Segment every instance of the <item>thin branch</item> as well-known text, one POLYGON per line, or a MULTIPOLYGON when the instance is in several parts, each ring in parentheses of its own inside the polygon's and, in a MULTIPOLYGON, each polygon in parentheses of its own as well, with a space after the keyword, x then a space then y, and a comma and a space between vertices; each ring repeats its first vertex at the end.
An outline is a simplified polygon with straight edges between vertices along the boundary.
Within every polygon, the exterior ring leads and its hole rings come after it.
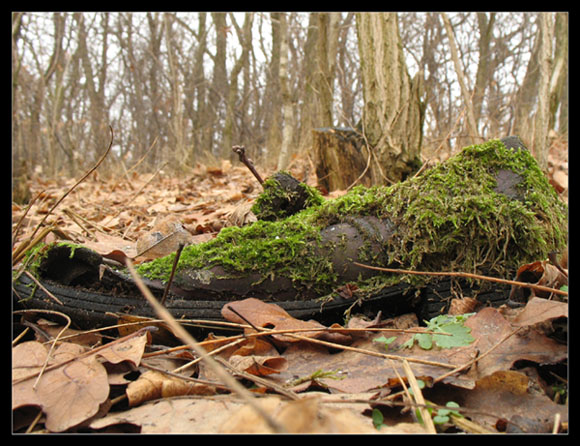
POLYGON ((493 277, 463 272, 429 272, 409 270, 386 268, 362 264, 354 261, 353 264, 362 267, 379 271, 403 274, 422 275, 444 277, 450 277, 469 278, 522 287, 533 289, 538 291, 542 291, 556 294, 564 296, 568 296, 568 292, 561 290, 540 285, 506 279, 502 279, 493 277))

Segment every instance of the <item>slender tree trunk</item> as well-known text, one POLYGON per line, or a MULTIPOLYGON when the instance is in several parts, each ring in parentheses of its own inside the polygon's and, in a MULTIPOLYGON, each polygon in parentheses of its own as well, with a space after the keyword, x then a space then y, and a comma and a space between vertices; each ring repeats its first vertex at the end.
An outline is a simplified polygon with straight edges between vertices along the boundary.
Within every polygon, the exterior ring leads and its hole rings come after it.
POLYGON ((216 38, 216 52, 213 58, 214 64, 212 84, 209 101, 210 105, 213 109, 210 118, 211 120, 207 129, 210 143, 209 147, 214 155, 221 157, 222 146, 215 141, 217 135, 221 134, 222 122, 225 118, 224 114, 225 104, 225 95, 228 90, 228 83, 226 66, 227 30, 226 14, 222 12, 213 12, 212 17, 215 26, 216 38))
POLYGON ((538 85, 540 73, 539 65, 541 34, 541 30, 539 24, 539 15, 536 21, 538 26, 531 54, 526 69, 526 73, 523 81, 517 93, 515 102, 516 106, 512 128, 510 133, 518 135, 530 148, 533 138, 532 129, 532 109, 536 102, 538 94, 538 85))
POLYGON ((547 154, 549 149, 548 134, 550 123, 550 81, 552 73, 552 49, 554 30, 554 18, 552 13, 542 13, 540 17, 540 24, 541 36, 539 65, 540 69, 538 104, 535 118, 533 151, 538 161, 539 166, 543 169, 547 169, 547 154))
MULTIPOLYGON (((554 30, 554 35, 556 43, 555 48, 553 66, 550 83, 549 93, 550 97, 550 129, 555 129, 555 126, 558 109, 562 104, 565 91, 565 87, 568 77, 568 13, 560 12, 556 14, 554 30)), ((560 121, 563 117, 567 122, 567 116, 563 116, 562 110, 560 110, 560 121)), ((567 110, 564 110, 564 114, 567 114, 567 110)))
POLYGON ((187 163, 187 153, 185 145, 185 130, 184 126, 185 122, 183 113, 182 84, 177 66, 176 56, 173 39, 173 16, 169 13, 164 13, 163 19, 165 40, 167 50, 169 70, 169 76, 171 96, 171 111, 169 141, 168 141, 170 149, 169 159, 179 159, 181 163, 187 163))
MULTIPOLYGON (((235 63, 231 71, 230 76, 227 101, 226 106, 226 116, 223 135, 223 153, 231 154, 231 150, 233 140, 235 112, 236 104, 238 97, 238 78, 241 71, 245 64, 249 54, 249 47, 251 44, 251 30, 253 19, 253 13, 246 13, 243 29, 239 31, 238 36, 241 42, 242 49, 242 53, 235 63)), ((232 21, 235 19, 232 16, 232 21)))
POLYGON ((473 98, 473 103, 474 119, 477 126, 479 122, 482 112, 482 105, 485 92, 491 78, 491 74, 493 71, 491 56, 491 40, 492 40, 496 14, 492 12, 489 15, 489 19, 486 12, 478 12, 477 16, 480 35, 478 40, 479 58, 475 82, 473 98))
POLYGON ((283 169, 287 166, 291 149, 294 126, 293 99, 288 84, 288 30, 286 14, 281 12, 280 17, 280 54, 279 75, 282 99, 283 121, 282 141, 278 161, 278 169, 283 169))
POLYGON ((468 128, 470 133, 467 139, 475 143, 480 141, 481 143, 478 129, 473 107, 472 97, 468 89, 464 74, 464 69, 461 65, 452 26, 446 14, 441 12, 441 14, 448 37, 451 53, 462 94, 466 110, 468 128))
POLYGON ((316 94, 316 90, 314 85, 316 69, 316 51, 319 31, 317 21, 317 13, 312 12, 309 14, 308 29, 306 39, 303 49, 304 53, 303 67, 301 74, 301 80, 303 83, 303 99, 300 103, 300 120, 299 125, 300 129, 298 146, 300 150, 307 150, 312 147, 313 143, 312 130, 319 126, 316 119, 316 109, 317 105, 316 94))
POLYGON ((420 157, 423 114, 418 86, 413 84, 408 73, 399 32, 396 13, 357 13, 356 18, 364 101, 363 116, 363 132, 374 154, 375 161, 371 166, 374 184, 403 180, 418 169, 421 163, 420 157))
POLYGON ((319 126, 326 127, 331 127, 333 124, 333 101, 336 61, 338 38, 338 27, 340 19, 340 13, 333 12, 329 13, 317 13, 318 23, 318 52, 317 56, 318 64, 318 69, 316 73, 316 87, 318 102, 319 126))

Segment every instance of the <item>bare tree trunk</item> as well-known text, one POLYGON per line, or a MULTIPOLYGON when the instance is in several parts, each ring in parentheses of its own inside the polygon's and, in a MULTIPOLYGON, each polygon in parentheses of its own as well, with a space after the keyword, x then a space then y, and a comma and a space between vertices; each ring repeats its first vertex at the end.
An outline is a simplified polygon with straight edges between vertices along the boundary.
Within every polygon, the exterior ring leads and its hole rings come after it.
MULTIPOLYGON (((550 97, 550 123, 549 128, 554 130, 558 109, 562 105, 565 92, 565 86, 568 76, 568 13, 560 12, 556 14, 554 30, 554 35, 556 43, 555 48, 553 66, 550 83, 549 93, 550 97)), ((567 116, 563 116, 562 110, 560 110, 560 120, 567 120, 567 116)), ((564 114, 567 114, 567 110, 564 110, 564 114)))
POLYGON ((209 125, 207 129, 210 143, 209 148, 214 155, 221 157, 222 146, 216 143, 215 139, 219 139, 222 127, 222 120, 226 117, 224 116, 225 102, 225 93, 228 89, 228 85, 226 65, 227 30, 226 14, 222 12, 213 12, 212 17, 215 26, 216 38, 216 52, 213 58, 214 65, 213 74, 209 103, 212 108, 209 125))
POLYGON ((318 23, 318 55, 317 53, 318 67, 315 85, 318 100, 319 126, 324 127, 331 127, 333 124, 333 104, 334 84, 336 61, 338 38, 338 27, 340 19, 340 13, 334 12, 329 13, 317 13, 318 23))
POLYGON ((300 129, 298 146, 300 150, 310 149, 313 145, 312 130, 318 126, 316 114, 316 110, 317 104, 315 86, 316 60, 316 51, 319 31, 317 21, 317 13, 313 12, 309 14, 308 29, 305 43, 303 47, 304 57, 302 68, 301 77, 303 84, 303 94, 300 103, 300 120, 299 125, 300 129))
POLYGON ((478 27, 480 34, 478 42, 479 56, 473 98, 473 103, 474 121, 478 126, 482 112, 482 107, 484 95, 487 87, 491 79, 491 75, 493 71, 491 56, 491 43, 495 21, 496 13, 489 13, 489 19, 486 12, 477 12, 478 27))
MULTIPOLYGON (((236 103, 238 96, 238 77, 245 64, 249 54, 249 48, 251 44, 251 30, 253 19, 253 13, 246 13, 243 27, 243 31, 238 29, 238 37, 241 42, 242 49, 242 53, 235 63, 231 71, 228 92, 226 107, 226 116, 223 134, 223 153, 230 154, 233 140, 234 124, 234 118, 236 103), (226 151, 229 147, 230 151, 226 151)), ((235 25, 235 19, 232 14, 231 20, 235 25)))
MULTIPOLYGON (((541 34, 539 25, 535 38, 533 48, 527 66, 523 82, 517 93, 515 103, 516 107, 514 117, 511 134, 517 134, 528 147, 531 147, 533 135, 532 134, 531 115, 534 104, 535 105, 538 92, 538 85, 540 73, 539 65, 541 34)), ((535 23, 539 24, 539 16, 535 23)))
POLYGON ((554 29, 554 18, 552 13, 542 13, 540 17, 540 27, 541 35, 539 64, 540 72, 538 100, 538 104, 535 118, 533 151, 538 161, 539 166, 543 169, 547 168, 547 156, 549 148, 548 139, 548 134, 550 122, 550 80, 552 72, 551 68, 552 60, 552 49, 554 29))
POLYGON ((283 122, 282 141, 278 161, 278 169, 284 169, 287 165, 290 153, 294 128, 293 99, 290 92, 288 84, 288 29, 286 15, 285 13, 280 13, 280 29, 279 27, 281 47, 280 48, 280 53, 279 76, 281 89, 283 108, 283 122))
POLYGON ((420 157, 423 115, 418 86, 413 84, 408 73, 399 33, 396 13, 356 13, 356 19, 364 100, 363 117, 363 131, 369 144, 375 155, 376 162, 372 163, 373 182, 377 184, 402 180, 418 169, 421 163, 420 157))
POLYGON ((461 65, 459 58, 457 47, 452 26, 445 12, 441 14, 449 41, 450 49, 456 72, 461 89, 466 109, 467 121, 468 127, 470 134, 467 139, 473 142, 480 142, 480 138, 476 120, 474 114, 472 98, 469 92, 464 75, 464 69, 461 65))
POLYGON ((171 13, 164 13, 163 17, 165 40, 167 49, 171 97, 172 107, 171 105, 170 133, 169 144, 170 150, 169 159, 179 159, 182 164, 187 162, 187 151, 185 145, 185 129, 184 127, 185 121, 183 113, 183 106, 181 81, 179 76, 173 39, 173 32, 172 27, 173 18, 171 13))

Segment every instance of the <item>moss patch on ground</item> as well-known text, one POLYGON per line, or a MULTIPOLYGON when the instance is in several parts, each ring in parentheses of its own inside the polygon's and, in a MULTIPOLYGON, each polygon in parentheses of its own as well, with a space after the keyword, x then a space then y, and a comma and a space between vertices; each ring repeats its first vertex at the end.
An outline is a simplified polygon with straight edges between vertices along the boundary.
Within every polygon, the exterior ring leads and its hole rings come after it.
MULTIPOLYGON (((207 269, 218 264, 233 275, 256 271, 264 277, 289 277, 299 286, 318 289, 322 296, 343 284, 328 259, 320 253, 320 229, 343 221, 350 216, 374 216, 382 219, 387 218, 396 225, 395 234, 384 247, 386 264, 378 265, 420 270, 478 272, 507 278, 522 264, 547 257, 549 251, 563 251, 567 245, 567 206, 561 202, 528 150, 506 148, 500 140, 493 140, 483 144, 466 147, 459 154, 413 178, 391 186, 357 187, 342 197, 313 205, 294 215, 274 221, 260 221, 245 227, 225 228, 212 240, 202 244, 185 247, 177 268, 207 269), (498 191, 498 172, 509 171, 518 175, 513 195, 498 191)), ((167 280, 173 262, 174 254, 139 266, 139 273, 149 278, 167 280)), ((381 274, 368 283, 373 286, 410 279, 381 274)))

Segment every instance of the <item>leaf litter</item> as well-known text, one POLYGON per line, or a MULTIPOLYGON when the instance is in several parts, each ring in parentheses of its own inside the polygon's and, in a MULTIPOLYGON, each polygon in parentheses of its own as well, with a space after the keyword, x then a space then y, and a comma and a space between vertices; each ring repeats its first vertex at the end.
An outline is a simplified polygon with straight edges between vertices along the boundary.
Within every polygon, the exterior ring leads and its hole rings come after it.
MULTIPOLYGON (((326 327, 315 321, 296 320, 275 305, 249 299, 224 305, 223 315, 242 335, 210 335, 201 344, 234 369, 262 405, 289 432, 425 433, 425 427, 418 422, 402 389, 410 385, 402 363, 407 360, 413 375, 427 384, 422 392, 433 407, 453 401, 462 415, 486 432, 550 432, 559 426, 568 427, 568 403, 556 402, 555 384, 545 385, 546 376, 555 375, 566 385, 567 342, 554 338, 555 326, 568 323, 567 303, 532 294, 521 308, 482 308, 454 327, 474 340, 445 348, 445 335, 429 345, 411 341, 436 335, 438 323, 420 327, 413 314, 390 319, 369 321, 355 316, 345 325, 326 327), (372 410, 380 410, 384 421, 380 430, 373 425, 372 410)), ((13 395, 14 425, 40 432, 253 433, 272 431, 260 416, 225 388, 202 362, 188 365, 195 356, 181 345, 152 345, 150 331, 125 332, 113 341, 102 337, 103 346, 78 342, 82 333, 68 332, 51 353, 46 338, 16 343, 13 349, 13 395), (25 408, 38 407, 36 421, 25 423, 25 408)), ((154 179, 138 174, 111 182, 100 180, 96 174, 77 187, 66 202, 68 213, 56 211, 52 218, 61 231, 47 235, 46 241, 65 236, 111 258, 126 256, 139 261, 146 249, 153 258, 174 250, 177 242, 199 242, 210 238, 225 225, 252 222, 248 206, 259 191, 246 171, 225 163, 213 169, 202 166, 185 182, 161 175, 154 179)), ((45 190, 25 217, 23 208, 13 207, 14 222, 23 218, 14 242, 25 240, 67 183, 46 181, 36 186, 45 190)), ((545 262, 522 266, 521 271, 534 271, 533 283, 562 286, 564 279, 545 262)), ((451 306, 470 314, 474 307, 467 297, 451 306)), ((456 427, 451 420, 437 428, 442 432, 470 431, 456 427)))

